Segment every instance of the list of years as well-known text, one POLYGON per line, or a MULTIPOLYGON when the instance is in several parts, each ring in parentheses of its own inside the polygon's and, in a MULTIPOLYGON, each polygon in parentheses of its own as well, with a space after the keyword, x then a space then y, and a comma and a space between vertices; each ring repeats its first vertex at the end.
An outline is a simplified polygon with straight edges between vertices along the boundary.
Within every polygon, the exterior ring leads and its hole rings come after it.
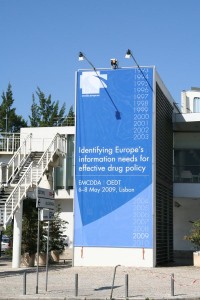
POLYGON ((148 140, 150 137, 149 129, 150 123, 150 114, 149 110, 150 102, 149 100, 150 90, 148 82, 149 78, 149 69, 147 68, 143 68, 141 69, 135 69, 134 92, 133 122, 133 139, 136 140, 148 140))

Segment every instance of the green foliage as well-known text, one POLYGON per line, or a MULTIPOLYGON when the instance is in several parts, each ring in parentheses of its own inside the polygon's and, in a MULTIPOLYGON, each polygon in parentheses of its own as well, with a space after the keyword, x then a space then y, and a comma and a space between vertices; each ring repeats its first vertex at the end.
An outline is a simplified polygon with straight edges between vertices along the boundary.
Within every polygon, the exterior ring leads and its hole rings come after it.
MULTIPOLYGON (((66 107, 64 103, 60 109, 59 106, 59 100, 53 102, 50 94, 47 98, 43 91, 37 86, 36 95, 32 94, 31 116, 29 116, 30 124, 31 127, 40 127, 63 126, 75 126, 75 115, 73 110, 73 106, 71 106, 66 117, 65 113, 66 107)), ((7 132, 14 133, 19 132, 21 127, 27 127, 28 125, 21 115, 16 115, 16 108, 13 107, 14 101, 12 89, 10 82, 8 85, 7 91, 2 93, 1 97, 2 101, 0 104, 0 132, 7 132)))
POLYGON ((43 127, 54 126, 56 121, 62 119, 65 113, 65 104, 62 105, 61 109, 59 109, 59 101, 52 101, 51 96, 50 94, 47 98, 38 86, 36 93, 36 94, 38 98, 38 103, 37 105, 34 93, 32 97, 31 116, 29 116, 30 122, 31 127, 43 127))
POLYGON ((73 106, 71 106, 69 110, 68 114, 64 121, 63 120, 62 126, 74 126, 75 124, 75 115, 73 110, 73 106))
POLYGON ((198 220, 194 222, 191 230, 190 234, 184 237, 185 240, 189 240, 195 247, 196 250, 199 250, 200 248, 200 220, 198 220))
MULTIPOLYGON (((2 234, 8 236, 10 240, 10 244, 12 245, 13 239, 13 224, 10 224, 5 227, 7 228, 3 230, 2 234)), ((5 250, 5 254, 8 256, 12 256, 12 247, 10 248, 5 250)))
POLYGON ((14 101, 11 84, 9 82, 8 87, 6 92, 7 93, 3 92, 1 98, 2 98, 2 102, 0 106, 0 117, 1 115, 0 122, 0 132, 10 132, 14 133, 15 132, 19 132, 21 127, 27 127, 27 122, 25 121, 21 115, 17 115, 16 113, 16 109, 12 107, 13 105, 14 101))
MULTIPOLYGON (((55 212, 53 220, 49 222, 49 233, 50 231, 49 238, 49 251, 53 250, 57 250, 60 254, 64 251, 65 247, 65 239, 64 232, 66 228, 66 224, 68 224, 68 222, 60 218, 60 210, 56 211, 58 212, 55 212)), ((46 233, 47 236, 47 226, 45 227, 46 233)))
MULTIPOLYGON (((31 255, 37 253, 37 243, 38 221, 38 211, 36 207, 36 203, 30 199, 25 199, 23 203, 23 212, 22 235, 22 253, 28 253, 31 255)), ((66 228, 67 221, 62 220, 60 217, 60 211, 58 210, 54 215, 54 219, 48 223, 50 224, 49 230, 50 234, 49 235, 49 251, 54 250, 58 250, 61 254, 65 247, 65 237, 63 234, 66 228)), ((40 252, 46 252, 47 248, 47 237, 48 233, 47 222, 40 221, 40 241, 39 248, 40 252)))
POLYGON ((12 224, 8 224, 10 225, 6 226, 6 229, 3 230, 3 235, 5 235, 12 239, 13 239, 13 228, 12 224))
MULTIPOLYGON (((38 223, 38 210, 37 210, 35 201, 33 201, 33 200, 28 198, 23 201, 23 210, 22 231, 22 239, 21 250, 22 254, 25 253, 29 253, 30 256, 38 251, 37 250, 37 243, 38 223)), ((40 224, 40 247, 42 248, 45 241, 43 237, 43 227, 41 223, 40 224)))

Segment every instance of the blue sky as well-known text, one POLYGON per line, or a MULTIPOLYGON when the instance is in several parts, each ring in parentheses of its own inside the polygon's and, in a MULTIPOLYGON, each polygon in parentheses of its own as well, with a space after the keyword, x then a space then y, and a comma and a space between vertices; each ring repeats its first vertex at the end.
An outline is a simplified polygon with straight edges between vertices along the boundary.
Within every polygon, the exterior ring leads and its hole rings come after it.
POLYGON ((117 58, 121 67, 131 67, 135 63, 131 60, 126 60, 124 56, 127 49, 130 48, 139 65, 155 65, 158 72, 176 102, 180 104, 180 95, 182 90, 186 90, 193 86, 200 86, 200 21, 200 0, 195 0, 0 0, 0 94, 7 89, 8 83, 11 82, 15 102, 16 112, 27 120, 31 112, 32 95, 39 86, 46 96, 52 94, 52 100, 59 100, 61 106, 65 101, 68 112, 69 106, 74 105, 75 91, 75 73, 78 69, 90 68, 86 61, 78 61, 78 54, 81 50, 97 68, 110 68, 110 58, 117 58))

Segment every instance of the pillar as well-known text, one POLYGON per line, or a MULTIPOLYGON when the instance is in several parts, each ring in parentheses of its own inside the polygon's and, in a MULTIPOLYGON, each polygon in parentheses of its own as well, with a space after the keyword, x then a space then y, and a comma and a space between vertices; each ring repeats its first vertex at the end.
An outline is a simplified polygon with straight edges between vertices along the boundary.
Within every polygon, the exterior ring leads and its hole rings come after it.
POLYGON ((13 234, 13 244, 12 263, 12 268, 19 268, 21 263, 21 248, 22 230, 22 221, 23 205, 23 201, 18 208, 14 215, 13 234))

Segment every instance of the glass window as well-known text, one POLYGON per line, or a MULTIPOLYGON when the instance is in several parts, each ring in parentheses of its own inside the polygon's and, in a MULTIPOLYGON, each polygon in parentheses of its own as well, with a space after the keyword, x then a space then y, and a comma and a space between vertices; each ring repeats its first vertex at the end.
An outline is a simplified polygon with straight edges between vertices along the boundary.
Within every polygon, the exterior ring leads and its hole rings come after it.
POLYGON ((73 189, 74 170, 74 135, 68 135, 67 142, 67 155, 66 172, 66 183, 67 189, 73 189))
POLYGON ((189 180, 193 182, 198 178, 198 182, 199 181, 200 175, 200 150, 196 149, 185 149, 177 150, 178 149, 174 150, 174 180, 177 181, 175 180, 181 181, 182 178, 189 180))
POLYGON ((200 112, 200 98, 198 97, 194 97, 193 102, 193 112, 197 112, 195 113, 200 112))

